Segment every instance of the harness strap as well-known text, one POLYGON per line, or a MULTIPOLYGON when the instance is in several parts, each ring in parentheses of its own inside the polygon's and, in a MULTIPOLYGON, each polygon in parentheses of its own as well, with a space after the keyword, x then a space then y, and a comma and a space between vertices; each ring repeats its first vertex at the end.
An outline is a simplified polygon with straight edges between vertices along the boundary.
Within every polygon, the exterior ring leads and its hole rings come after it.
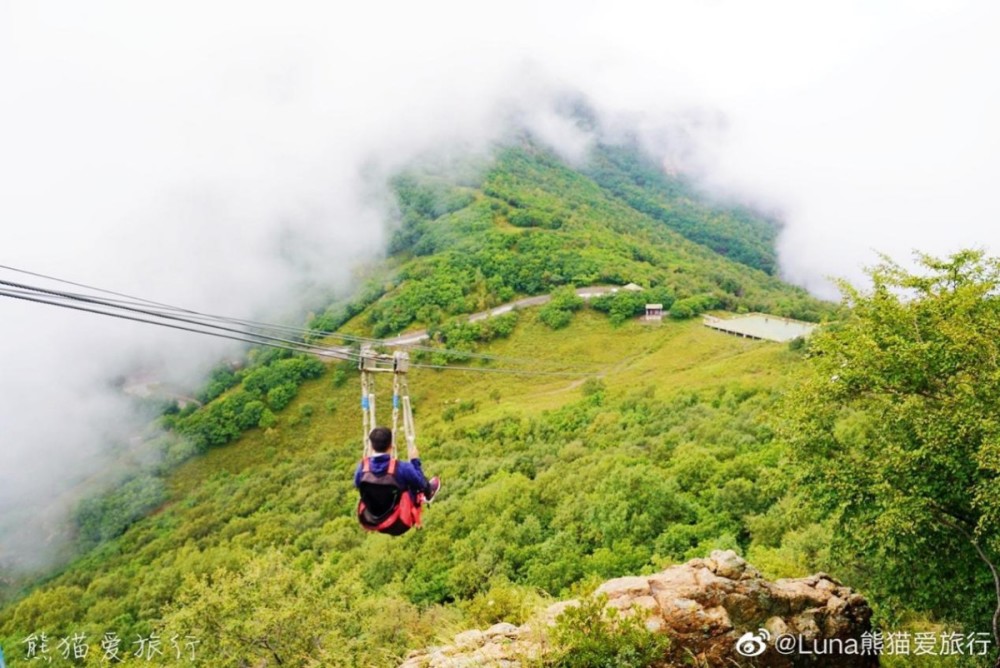
POLYGON ((362 469, 363 473, 368 473, 371 471, 370 464, 370 458, 365 456, 362 460, 362 469))
MULTIPOLYGON (((410 527, 422 528, 421 514, 422 494, 417 503, 413 503, 408 493, 404 492, 399 502, 390 514, 376 526, 366 525, 362 520, 362 526, 369 531, 385 532, 400 522, 405 525, 399 533, 390 531, 394 536, 404 532, 410 527)), ((358 509, 359 519, 365 511, 365 504, 361 502, 358 509)))
POLYGON ((397 446, 398 440, 397 436, 399 420, 399 402, 400 386, 399 373, 394 371, 393 376, 392 416, 393 454, 395 459, 398 455, 398 450, 397 446))
POLYGON ((397 504, 392 513, 383 521, 375 527, 375 531, 383 531, 387 529, 397 522, 400 518, 401 510, 401 504, 397 504))
POLYGON ((362 368, 361 373, 362 395, 361 397, 363 455, 368 456, 372 452, 369 437, 370 431, 374 428, 375 402, 375 395, 374 378, 368 370, 362 368))
POLYGON ((411 402, 408 389, 408 383, 405 377, 400 380, 402 399, 402 406, 403 428, 408 448, 414 447, 416 442, 416 435, 411 402))

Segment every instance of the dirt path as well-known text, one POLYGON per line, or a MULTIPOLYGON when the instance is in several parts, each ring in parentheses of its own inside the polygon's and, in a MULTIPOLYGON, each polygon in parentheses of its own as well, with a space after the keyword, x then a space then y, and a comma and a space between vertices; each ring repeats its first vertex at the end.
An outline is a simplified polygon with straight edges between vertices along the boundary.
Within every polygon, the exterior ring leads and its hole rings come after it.
MULTIPOLYGON (((473 322, 508 313, 518 308, 543 305, 552 300, 551 293, 517 300, 491 309, 470 315, 468 321, 473 322)), ((400 346, 411 345, 429 339, 429 333, 425 330, 419 330, 384 340, 383 344, 389 346, 400 346)), ((582 298, 587 299, 616 292, 621 288, 614 286, 591 286, 576 289, 576 294, 582 298)))

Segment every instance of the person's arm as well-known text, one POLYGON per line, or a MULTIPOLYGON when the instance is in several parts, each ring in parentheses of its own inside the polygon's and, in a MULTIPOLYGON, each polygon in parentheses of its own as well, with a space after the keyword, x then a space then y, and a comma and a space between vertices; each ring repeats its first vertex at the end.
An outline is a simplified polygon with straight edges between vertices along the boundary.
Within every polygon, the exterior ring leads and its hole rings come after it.
POLYGON ((354 486, 359 489, 360 482, 362 475, 363 466, 362 463, 359 463, 356 469, 354 477, 354 486))
POLYGON ((422 465, 419 458, 412 458, 407 462, 401 462, 397 479, 407 487, 412 490, 430 494, 430 489, 429 484, 422 470, 422 465))

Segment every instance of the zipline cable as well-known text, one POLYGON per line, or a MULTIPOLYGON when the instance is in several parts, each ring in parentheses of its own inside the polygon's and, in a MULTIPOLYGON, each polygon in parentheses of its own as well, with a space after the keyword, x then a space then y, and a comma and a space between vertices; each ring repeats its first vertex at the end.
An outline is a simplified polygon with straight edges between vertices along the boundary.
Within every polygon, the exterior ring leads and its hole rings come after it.
MULTIPOLYGON (((341 335, 334 332, 316 332, 316 330, 285 325, 277 325, 269 323, 226 316, 221 316, 202 313, 194 310, 127 294, 90 285, 18 268, 7 265, 0 264, 0 268, 98 292, 124 298, 124 300, 105 299, 102 301, 137 307, 148 305, 200 317, 201 318, 269 329, 281 330, 303 334, 322 334, 362 342, 375 342, 380 340, 348 335, 341 335)), ((71 298, 95 299, 92 295, 59 291, 61 295, 71 298)), ((31 289, 46 293, 46 289, 32 287, 31 289)))
MULTIPOLYGON (((76 305, 62 301, 56 296, 45 298, 20 290, 0 289, 0 296, 79 311, 108 316, 120 319, 165 327, 172 329, 202 334, 235 341, 346 361, 357 362, 361 357, 352 351, 277 339, 242 331, 194 322, 191 324, 234 332, 240 336, 164 322, 76 305)), ((588 375, 579 372, 511 369, 411 363, 411 367, 433 370, 445 370, 531 376, 552 376, 577 377, 588 375)), ((186 320, 178 318, 164 318, 186 322, 186 320)))
MULTIPOLYGON (((333 348, 203 322, 209 320, 229 322, 233 324, 254 322, 206 314, 120 293, 0 265, 0 267, 127 298, 132 301, 100 299, 88 295, 48 289, 0 279, 0 284, 14 289, 0 292, 2 296, 105 315, 197 333, 208 334, 243 342, 352 361, 359 359, 358 355, 348 350, 333 348), (179 326, 87 308, 76 307, 59 300, 81 301, 86 303, 219 330, 240 335, 239 337, 227 336, 188 327, 179 326), (192 314, 192 318, 185 318, 155 309, 138 307, 135 301, 160 305, 171 311, 192 314), (49 299, 40 299, 29 295, 43 294, 49 299)), ((450 365, 413 363, 416 368, 542 376, 572 376, 589 375, 582 372, 465 367, 450 365)), ((413 346, 417 349, 461 357, 538 363, 526 358, 509 358, 423 346, 413 346)), ((280 329, 295 332, 316 332, 290 326, 255 323, 254 327, 280 329)), ((386 345, 385 340, 345 335, 343 338, 378 345, 386 345)))
MULTIPOLYGON (((117 308, 144 308, 143 312, 158 311, 158 316, 162 313, 157 309, 151 309, 147 304, 171 311, 182 313, 202 319, 226 322, 264 329, 281 330, 302 334, 309 333, 314 330, 283 325, 278 325, 226 316, 220 316, 202 313, 194 310, 132 296, 96 287, 43 275, 37 275, 40 277, 77 286, 104 293, 125 297, 128 300, 122 300, 102 298, 98 299, 92 295, 47 289, 0 280, 1 284, 18 285, 31 290, 48 294, 57 294, 65 298, 99 302, 117 308)), ((35 275, 34 273, 9 267, 1 264, 0 268, 35 275)), ((347 339, 362 338, 345 335, 341 338, 347 339)))
MULTIPOLYGON (((202 313, 197 311, 73 281, 0 264, 0 269, 4 269, 124 298, 130 301, 103 299, 95 301, 115 308, 139 307, 147 304, 187 314, 197 318, 297 334, 303 336, 314 336, 322 338, 337 338, 347 341, 378 346, 388 346, 393 345, 386 340, 292 326, 275 324, 226 316, 220 316, 202 313)), ((534 359, 492 355, 430 346, 408 345, 407 348, 430 353, 451 355, 463 358, 502 362, 532 364, 549 363, 534 359)), ((25 286, 30 289, 49 294, 56 294, 68 298, 94 302, 95 298, 89 295, 62 291, 55 291, 25 286)), ((593 365, 585 365, 573 364, 569 368, 584 369, 593 369, 593 365)), ((146 307, 138 311, 152 316, 151 310, 146 307)), ((165 315, 156 314, 156 317, 170 317, 165 315)), ((0 281, 9 285, 15 285, 10 282, 0 281)), ((278 339, 287 343, 288 339, 278 339)))
POLYGON ((148 304, 180 310, 185 310, 170 305, 122 293, 80 283, 40 273, 14 267, 7 265, 0 264, 0 269, 3 269, 65 284, 83 288, 132 300, 143 302, 148 304))
POLYGON ((244 338, 221 333, 146 319, 119 313, 109 312, 23 294, 0 289, 0 296, 96 314, 108 316, 115 318, 160 326, 173 329, 201 334, 248 343, 299 352, 306 352, 338 359, 356 361, 356 357, 349 353, 344 353, 330 349, 306 350, 302 348, 249 338, 244 338))
POLYGON ((0 285, 5 285, 23 290, 27 289, 45 295, 71 299, 82 302, 104 306, 155 317, 202 326, 243 335, 249 335, 262 339, 288 345, 295 345, 310 349, 319 349, 331 351, 331 348, 322 347, 264 334, 258 334, 220 325, 203 323, 197 320, 171 315, 166 315, 159 312, 133 307, 115 306, 98 299, 87 297, 72 297, 63 292, 34 287, 8 281, 0 280, 0 285))

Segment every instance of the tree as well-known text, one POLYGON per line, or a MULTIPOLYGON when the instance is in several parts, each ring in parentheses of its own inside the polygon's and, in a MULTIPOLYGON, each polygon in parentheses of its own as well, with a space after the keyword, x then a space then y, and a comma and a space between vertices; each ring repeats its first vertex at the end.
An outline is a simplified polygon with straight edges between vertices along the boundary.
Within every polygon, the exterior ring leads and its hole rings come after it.
POLYGON ((632 667, 636 668, 663 665, 670 645, 670 640, 665 634, 652 632, 645 628, 642 617, 638 615, 626 616, 616 609, 608 607, 606 597, 600 596, 585 599, 575 606, 570 606, 557 618, 555 627, 550 631, 555 649, 553 655, 543 660, 543 665, 559 668, 596 668, 605 666, 632 667))
POLYGON ((297 667, 323 665, 329 653, 336 650, 323 641, 329 634, 332 617, 316 578, 293 565, 286 556, 275 550, 269 550, 242 565, 239 573, 220 569, 208 577, 188 576, 177 600, 165 616, 164 628, 173 632, 212 640, 201 647, 201 659, 217 665, 269 665, 272 659, 278 665, 297 667))
POLYGON ((560 329, 567 326, 571 321, 573 313, 581 309, 585 303, 583 299, 577 295, 573 288, 566 286, 553 291, 551 299, 539 312, 539 318, 547 325, 553 329, 560 329))
POLYGON ((859 561, 871 578, 870 586, 883 600, 913 605, 965 624, 971 630, 979 630, 992 613, 992 634, 1000 644, 1000 523, 1000 423, 996 411, 1000 398, 1000 261, 978 251, 962 251, 945 260, 919 255, 919 273, 912 273, 886 258, 868 272, 873 286, 868 291, 842 284, 845 301, 852 310, 846 323, 817 333, 808 346, 811 375, 792 397, 783 431, 806 466, 805 482, 812 496, 836 513, 840 526, 839 552, 859 561))
POLYGON ((269 390, 267 394, 267 401, 273 411, 282 411, 294 398, 297 393, 297 387, 292 383, 286 383, 275 387, 269 390))

